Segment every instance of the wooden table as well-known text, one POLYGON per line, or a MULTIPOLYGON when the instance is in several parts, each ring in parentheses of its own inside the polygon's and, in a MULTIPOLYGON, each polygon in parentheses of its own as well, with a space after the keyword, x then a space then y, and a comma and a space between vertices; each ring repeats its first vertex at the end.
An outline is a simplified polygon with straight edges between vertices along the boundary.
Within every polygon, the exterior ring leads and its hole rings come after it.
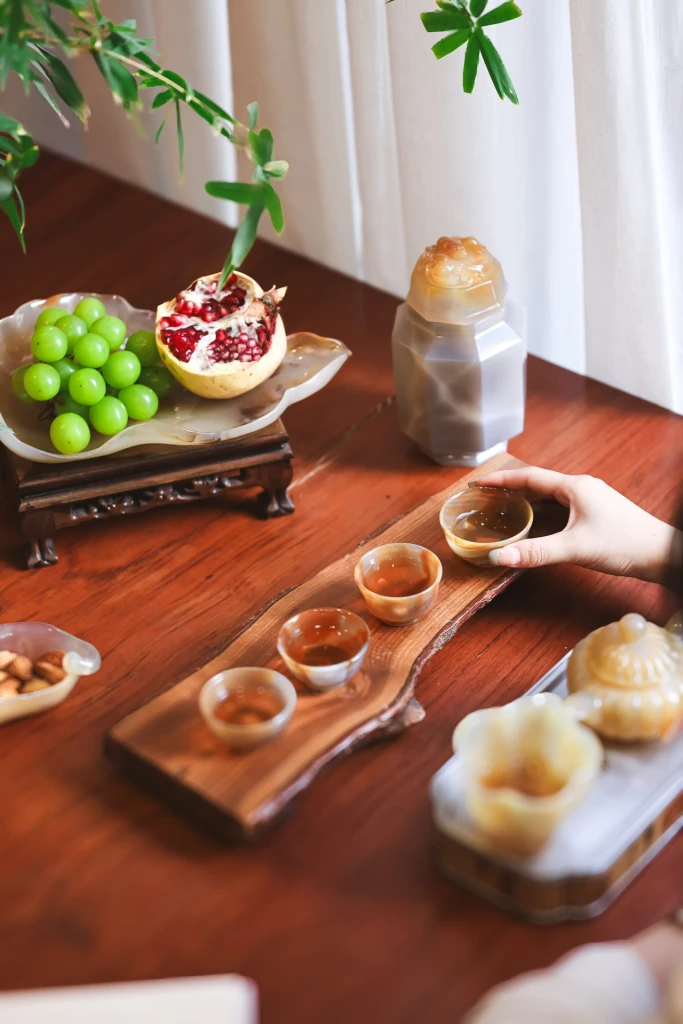
MULTIPOLYGON (((264 285, 287 284, 286 325, 342 338, 355 354, 327 390, 292 409, 285 418, 295 453, 294 516, 256 524, 239 493, 230 512, 213 503, 86 525, 60 536, 60 564, 33 574, 22 567, 8 495, 1 492, 0 591, 4 620, 44 619, 84 636, 103 652, 103 668, 56 711, 2 728, 0 786, 3 826, 0 842, 0 984, 4 989, 235 971, 256 979, 265 1022, 453 1023, 489 986, 520 971, 545 965, 580 942, 627 937, 683 902, 683 837, 674 841, 601 919, 585 924, 538 929, 511 919, 439 878, 431 861, 427 781, 449 754, 451 728, 471 709, 517 697, 585 633, 631 609, 661 619, 673 604, 657 587, 565 567, 528 573, 468 624, 425 668, 417 691, 428 717, 399 739, 369 748, 334 766, 301 797, 291 818, 258 847, 228 851, 122 779, 102 756, 102 737, 111 724, 215 655, 233 630, 271 597, 335 560, 378 527, 462 475, 429 463, 397 430, 390 353, 395 298, 261 242, 245 267, 264 285)), ((1 314, 31 298, 71 289, 120 292, 138 307, 152 307, 198 275, 218 268, 229 242, 225 228, 82 167, 46 155, 26 178, 29 255, 23 259, 4 221, 0 226, 1 314)), ((682 419, 532 357, 526 430, 510 449, 527 462, 599 475, 663 519, 674 514, 681 472, 682 419)))

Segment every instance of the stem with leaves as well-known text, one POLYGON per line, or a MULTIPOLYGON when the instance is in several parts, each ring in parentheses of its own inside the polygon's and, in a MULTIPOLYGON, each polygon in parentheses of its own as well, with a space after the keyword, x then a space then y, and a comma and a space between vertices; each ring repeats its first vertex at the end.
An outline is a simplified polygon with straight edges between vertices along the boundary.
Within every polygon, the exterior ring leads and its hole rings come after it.
MULTIPOLYGON (((157 64, 151 57, 153 40, 139 37, 134 19, 117 24, 102 15, 98 0, 0 0, 0 89, 4 88, 11 73, 22 79, 27 94, 33 87, 67 127, 69 123, 59 104, 59 99, 85 124, 91 114, 78 85, 60 54, 69 60, 84 52, 91 56, 112 93, 141 133, 138 113, 142 108, 141 90, 157 89, 150 107, 154 110, 166 107, 173 112, 177 136, 181 174, 184 160, 183 107, 187 108, 207 122, 215 132, 245 150, 254 168, 251 182, 207 182, 207 194, 245 205, 248 209, 238 229, 222 271, 221 284, 242 263, 254 243, 261 214, 267 212, 277 233, 285 226, 281 202, 271 181, 285 177, 288 167, 287 161, 273 159, 274 139, 268 128, 258 129, 258 104, 249 104, 247 125, 241 123, 207 96, 194 89, 180 75, 157 64), (61 17, 55 18, 52 8, 62 9, 61 17)), ((24 250, 25 207, 17 182, 20 173, 35 164, 40 151, 26 128, 16 120, 0 112, 0 208, 6 214, 24 250)), ((157 143, 167 121, 166 115, 155 136, 157 143)))
POLYGON ((463 88, 466 93, 473 92, 481 56, 498 95, 502 100, 506 97, 517 105, 518 98, 509 74, 498 51, 484 29, 520 17, 523 13, 513 0, 509 0, 486 12, 488 0, 469 0, 469 8, 465 0, 436 0, 437 10, 421 14, 422 23, 428 32, 448 32, 431 48, 438 60, 466 44, 463 72, 463 88))

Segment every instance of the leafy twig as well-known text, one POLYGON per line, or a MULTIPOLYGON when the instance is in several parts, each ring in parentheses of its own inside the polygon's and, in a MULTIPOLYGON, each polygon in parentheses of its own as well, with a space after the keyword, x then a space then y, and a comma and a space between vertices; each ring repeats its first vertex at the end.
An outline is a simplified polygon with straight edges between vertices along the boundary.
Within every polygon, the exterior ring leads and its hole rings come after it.
MULTIPOLYGON (((171 103, 174 109, 181 174, 184 160, 184 137, 180 105, 185 105, 210 125, 213 130, 233 144, 244 148, 254 166, 252 183, 208 183, 227 189, 246 187, 241 199, 206 189, 211 194, 245 204, 248 208, 223 269, 223 281, 241 264, 253 244, 261 215, 266 210, 276 231, 281 232, 284 225, 281 202, 270 180, 285 177, 289 165, 284 160, 273 160, 273 137, 268 129, 257 130, 258 104, 248 104, 248 125, 244 125, 208 97, 192 88, 180 75, 157 64, 152 56, 153 40, 139 37, 135 20, 129 19, 117 25, 103 15, 97 0, 0 0, 0 89, 4 87, 11 73, 23 80, 27 93, 33 87, 67 125, 58 98, 86 124, 91 113, 78 85, 58 53, 69 59, 79 53, 90 53, 116 102, 120 103, 135 125, 139 126, 137 115, 142 106, 140 89, 157 89, 150 107, 155 111, 171 103), (59 7, 72 18, 66 30, 52 15, 51 7, 59 7)), ((39 150, 25 127, 16 120, 0 113, 0 204, 24 248, 25 211, 16 180, 20 172, 35 163, 39 150)), ((163 119, 154 139, 157 143, 167 119, 163 119)))

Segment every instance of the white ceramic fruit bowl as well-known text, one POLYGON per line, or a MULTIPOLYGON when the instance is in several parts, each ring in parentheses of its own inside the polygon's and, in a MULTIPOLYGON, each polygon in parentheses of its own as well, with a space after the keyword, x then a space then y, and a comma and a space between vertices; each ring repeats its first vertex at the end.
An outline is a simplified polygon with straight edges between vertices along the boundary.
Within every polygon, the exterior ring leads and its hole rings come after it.
MULTIPOLYGON (((0 441, 15 454, 35 462, 49 463, 72 462, 106 455, 143 445, 194 445, 238 438, 266 427, 277 420, 289 406, 319 391, 333 378, 351 353, 340 341, 305 332, 288 335, 287 353, 281 365, 270 378, 251 391, 236 398, 219 401, 200 398, 178 387, 169 398, 161 402, 159 412, 152 420, 131 424, 118 434, 108 438, 93 432, 91 444, 77 455, 61 455, 54 450, 49 438, 49 421, 40 417, 43 405, 23 404, 12 394, 11 374, 18 366, 31 361, 30 339, 36 319, 45 306, 58 306, 71 313, 80 300, 95 293, 70 293, 24 303, 12 315, 0 320, 0 441)), ((96 295, 104 304, 108 313, 124 320, 130 333, 141 329, 155 330, 155 316, 152 311, 135 309, 121 296, 96 295)))
POLYGON ((46 711, 62 703, 71 692, 81 676, 93 674, 100 668, 101 660, 98 651, 91 645, 54 626, 39 622, 20 622, 0 625, 0 650, 9 650, 28 657, 33 661, 49 650, 65 650, 63 666, 67 674, 63 680, 43 690, 11 697, 0 698, 0 724, 46 711))

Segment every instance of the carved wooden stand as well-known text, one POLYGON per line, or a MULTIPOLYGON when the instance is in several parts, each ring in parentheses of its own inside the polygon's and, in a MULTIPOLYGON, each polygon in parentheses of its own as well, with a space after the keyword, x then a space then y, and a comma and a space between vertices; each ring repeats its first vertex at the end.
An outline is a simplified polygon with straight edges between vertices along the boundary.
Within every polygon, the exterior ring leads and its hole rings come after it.
POLYGON ((236 488, 261 487, 260 511, 267 518, 293 513, 294 506, 287 492, 293 476, 292 463, 293 454, 282 420, 267 428, 238 440, 198 446, 154 446, 121 455, 63 464, 29 463, 0 446, 5 477, 16 499, 23 535, 27 540, 26 558, 27 568, 38 568, 57 563, 58 558, 53 539, 55 531, 89 521, 144 512, 149 509, 219 497, 236 488))

